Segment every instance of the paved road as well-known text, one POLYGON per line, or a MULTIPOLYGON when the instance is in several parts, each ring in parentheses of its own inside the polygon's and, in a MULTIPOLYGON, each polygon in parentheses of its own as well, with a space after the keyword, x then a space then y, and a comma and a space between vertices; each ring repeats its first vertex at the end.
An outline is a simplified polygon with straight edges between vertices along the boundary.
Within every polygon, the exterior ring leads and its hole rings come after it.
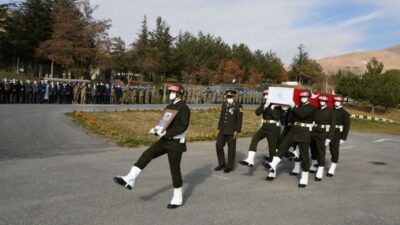
MULTIPOLYGON (((306 189, 297 188, 298 179, 288 175, 291 164, 285 160, 280 166, 277 180, 270 182, 264 180, 266 173, 260 165, 261 153, 265 153, 265 141, 260 144, 259 160, 253 170, 239 165, 233 173, 227 174, 211 171, 216 163, 214 142, 201 142, 189 144, 189 151, 184 154, 182 166, 184 181, 184 207, 169 211, 166 206, 172 195, 171 179, 169 173, 167 159, 163 157, 155 160, 143 172, 139 178, 133 191, 123 189, 113 183, 112 179, 113 175, 126 173, 130 166, 145 148, 122 148, 90 134, 74 125, 63 113, 80 106, 51 106, 1 105, 0 110, 0 224, 7 225, 86 224, 122 225, 131 224, 309 224, 400 224, 400 158, 399 151, 400 137, 396 136, 361 133, 351 133, 349 139, 342 148, 340 162, 335 176, 318 183, 312 180, 306 189)), ((244 137, 238 141, 238 160, 245 156, 250 139, 244 137)), ((105 106, 85 106, 86 110, 101 109, 105 106)))

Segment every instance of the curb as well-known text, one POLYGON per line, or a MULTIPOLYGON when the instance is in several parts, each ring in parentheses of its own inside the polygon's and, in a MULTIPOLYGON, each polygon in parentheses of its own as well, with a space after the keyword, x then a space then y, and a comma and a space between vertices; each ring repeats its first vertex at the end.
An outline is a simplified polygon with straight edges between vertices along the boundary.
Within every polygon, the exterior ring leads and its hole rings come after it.
POLYGON ((392 120, 384 118, 375 117, 363 115, 353 114, 352 113, 350 117, 353 118, 362 119, 371 121, 382 122, 395 123, 399 123, 399 122, 392 120))

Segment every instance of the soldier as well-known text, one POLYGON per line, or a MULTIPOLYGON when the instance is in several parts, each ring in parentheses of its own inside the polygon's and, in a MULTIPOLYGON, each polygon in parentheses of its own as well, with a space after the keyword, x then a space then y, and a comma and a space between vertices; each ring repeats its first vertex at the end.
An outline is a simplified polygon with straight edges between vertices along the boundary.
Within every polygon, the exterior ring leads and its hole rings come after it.
POLYGON ((90 104, 92 103, 91 94, 92 90, 92 86, 91 83, 89 83, 87 84, 86 95, 86 100, 85 104, 90 104))
POLYGON ((143 153, 127 175, 114 177, 114 181, 118 184, 130 189, 134 186, 135 181, 142 170, 149 164, 151 160, 168 153, 168 159, 174 188, 173 193, 173 198, 166 208, 173 209, 182 205, 182 180, 180 164, 181 162, 183 152, 187 151, 185 138, 190 119, 190 110, 186 103, 181 99, 184 93, 184 89, 182 85, 172 85, 167 89, 170 91, 169 98, 172 102, 165 108, 178 111, 175 117, 169 126, 163 131, 152 128, 149 132, 160 137, 161 138, 143 153))
POLYGON ((27 104, 31 104, 32 103, 33 95, 33 90, 32 85, 30 80, 26 80, 25 87, 25 101, 27 104))
POLYGON ((80 92, 79 94, 79 84, 76 82, 77 83, 73 83, 73 88, 72 86, 73 92, 73 102, 74 104, 78 104, 80 92))
POLYGON ((309 159, 309 147, 311 139, 311 135, 312 125, 316 108, 308 102, 311 96, 311 91, 304 89, 300 93, 301 106, 297 106, 292 109, 294 124, 293 126, 283 140, 279 147, 278 151, 274 157, 273 156, 272 162, 264 162, 263 165, 272 172, 276 171, 277 166, 290 147, 295 143, 297 144, 300 150, 300 156, 302 171, 301 177, 298 187, 303 188, 308 185, 308 177, 310 164, 309 159))
POLYGON ((38 87, 37 81, 35 80, 34 79, 32 85, 31 83, 32 93, 32 98, 31 103, 37 103, 38 87))
POLYGON ((98 84, 97 83, 93 83, 93 85, 91 89, 91 104, 97 104, 97 88, 98 84))
POLYGON ((223 172, 228 173, 233 170, 236 152, 236 141, 241 130, 243 113, 242 106, 240 103, 233 101, 237 91, 229 90, 225 91, 226 102, 222 104, 221 112, 219 121, 218 126, 219 131, 216 144, 216 150, 218 161, 218 166, 214 168, 215 171, 219 171, 225 168, 223 172), (224 147, 227 142, 228 144, 228 160, 226 164, 224 151, 224 147))
POLYGON ((25 103, 26 101, 25 102, 26 98, 26 84, 22 81, 24 80, 20 80, 19 94, 18 101, 20 103, 25 103))
POLYGON ((334 175, 336 167, 338 162, 339 156, 339 149, 340 145, 344 143, 347 139, 350 127, 350 116, 348 112, 342 107, 343 98, 344 97, 340 95, 336 95, 334 98, 334 102, 335 108, 334 112, 336 120, 335 130, 333 139, 332 140, 329 145, 330 150, 331 154, 331 164, 327 174, 328 177, 332 177, 334 175))
POLYGON ((116 88, 113 83, 111 86, 110 92, 111 90, 110 97, 110 104, 116 104, 116 88))
POLYGON ((320 108, 316 111, 314 119, 315 123, 311 135, 311 141, 310 145, 311 151, 312 161, 316 163, 311 164, 310 170, 315 172, 315 168, 318 167, 318 169, 315 178, 316 181, 322 181, 323 173, 325 165, 325 157, 326 147, 330 142, 333 139, 335 127, 335 115, 332 109, 327 107, 328 99, 328 94, 320 94, 319 98, 319 102, 320 108))
POLYGON ((51 82, 49 86, 49 103, 52 104, 55 102, 55 95, 57 92, 57 88, 55 84, 53 83, 55 82, 51 82))
POLYGON ((80 104, 86 104, 87 98, 86 100, 87 92, 87 85, 84 83, 83 82, 80 86, 80 104))
POLYGON ((116 102, 114 103, 118 104, 121 104, 122 90, 121 86, 119 85, 117 85, 117 87, 115 89, 116 102))
MULTIPOLYGON (((256 133, 252 138, 248 153, 247 159, 239 161, 240 164, 252 167, 254 166, 254 159, 257 148, 259 141, 266 137, 268 142, 269 155, 269 159, 272 159, 276 151, 278 146, 278 142, 280 134, 280 122, 281 110, 279 106, 271 104, 265 102, 258 107, 255 112, 258 117, 262 114, 263 119, 262 120, 262 126, 256 133)), ((267 180, 271 180, 275 178, 275 172, 268 174, 267 180)), ((263 94, 266 102, 268 98, 268 90, 264 90, 263 94)))

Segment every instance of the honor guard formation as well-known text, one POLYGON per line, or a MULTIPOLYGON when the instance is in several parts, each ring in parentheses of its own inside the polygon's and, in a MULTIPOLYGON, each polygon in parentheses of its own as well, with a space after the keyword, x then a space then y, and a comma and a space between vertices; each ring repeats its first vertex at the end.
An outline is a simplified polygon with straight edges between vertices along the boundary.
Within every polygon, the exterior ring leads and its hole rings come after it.
MULTIPOLYGON (((238 163, 253 169, 255 156, 259 141, 266 138, 268 145, 268 155, 264 156, 262 164, 267 170, 266 180, 275 181, 279 164, 284 156, 294 162, 293 169, 289 175, 296 176, 300 174, 298 187, 303 188, 308 185, 309 173, 315 173, 315 181, 321 181, 326 167, 325 156, 328 145, 331 155, 331 160, 325 176, 333 177, 338 163, 340 145, 346 141, 350 126, 350 114, 342 107, 343 97, 339 95, 334 95, 334 109, 328 107, 329 96, 323 93, 318 96, 318 108, 309 102, 312 94, 308 89, 300 90, 298 105, 288 105, 268 103, 269 90, 263 90, 263 101, 255 111, 256 116, 262 116, 262 125, 252 138, 247 157, 238 163)), ((183 183, 180 166, 183 152, 187 150, 185 141, 190 119, 190 110, 183 98, 186 94, 183 85, 173 85, 168 88, 170 104, 164 110, 175 110, 176 114, 167 128, 156 126, 148 132, 161 138, 143 152, 137 161, 133 165, 128 174, 114 177, 116 183, 130 190, 141 172, 152 160, 167 153, 173 186, 173 196, 166 208, 173 209, 183 205, 182 187, 183 183)), ((229 173, 234 170, 236 151, 236 142, 242 128, 243 114, 242 106, 237 97, 237 91, 227 89, 224 93, 224 101, 221 106, 221 110, 218 125, 218 134, 216 142, 217 165, 213 170, 229 173), (225 156, 224 147, 228 144, 227 159, 225 156)))

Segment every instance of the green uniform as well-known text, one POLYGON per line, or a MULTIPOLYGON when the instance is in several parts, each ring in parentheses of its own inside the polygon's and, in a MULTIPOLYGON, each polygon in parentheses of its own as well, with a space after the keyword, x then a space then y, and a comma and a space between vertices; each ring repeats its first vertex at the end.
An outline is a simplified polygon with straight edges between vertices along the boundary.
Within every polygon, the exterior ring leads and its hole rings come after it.
POLYGON ((291 110, 293 117, 293 124, 290 130, 284 138, 282 142, 279 147, 278 151, 276 155, 280 158, 284 156, 292 145, 296 143, 299 148, 300 152, 300 157, 301 165, 303 172, 308 172, 310 167, 309 152, 309 148, 311 140, 311 133, 312 125, 316 108, 312 105, 310 103, 306 103, 299 107, 296 107, 291 110))
POLYGON ((348 112, 342 107, 341 107, 334 110, 336 121, 335 129, 333 138, 329 146, 331 154, 331 162, 336 163, 337 163, 339 158, 339 154, 340 140, 346 140, 349 132, 350 126, 350 116, 348 112))
POLYGON ((252 138, 250 146, 248 151, 252 151, 256 152, 259 141, 266 137, 268 142, 269 156, 271 158, 274 156, 276 151, 280 134, 280 124, 281 110, 279 106, 275 106, 273 110, 271 104, 267 108, 263 108, 265 104, 262 104, 256 109, 255 114, 259 117, 262 113, 263 119, 262 126, 255 134, 252 138))
POLYGON ((143 153, 134 165, 142 170, 149 164, 151 160, 156 158, 162 155, 167 154, 174 188, 178 188, 182 187, 182 180, 180 164, 182 157, 183 152, 187 150, 185 139, 180 138, 176 138, 176 137, 185 133, 189 125, 190 117, 190 109, 183 100, 177 101, 179 102, 169 104, 166 108, 167 109, 177 110, 178 112, 173 120, 166 130, 166 134, 151 146, 143 153))
POLYGON ((335 128, 335 114, 333 110, 327 107, 321 109, 317 109, 314 119, 315 123, 311 135, 311 141, 310 145, 312 157, 311 158, 318 161, 318 166, 323 167, 325 166, 325 158, 326 148, 325 143, 326 139, 334 140, 333 139, 335 128))
POLYGON ((218 125, 218 129, 219 131, 216 144, 216 150, 217 154, 218 162, 220 166, 225 166, 229 169, 233 169, 236 153, 236 140, 233 136, 235 132, 241 133, 242 121, 243 114, 242 111, 242 106, 240 103, 234 102, 231 104, 224 102, 222 106, 220 117, 218 125), (228 160, 226 164, 224 152, 224 147, 227 142, 228 146, 228 160))

